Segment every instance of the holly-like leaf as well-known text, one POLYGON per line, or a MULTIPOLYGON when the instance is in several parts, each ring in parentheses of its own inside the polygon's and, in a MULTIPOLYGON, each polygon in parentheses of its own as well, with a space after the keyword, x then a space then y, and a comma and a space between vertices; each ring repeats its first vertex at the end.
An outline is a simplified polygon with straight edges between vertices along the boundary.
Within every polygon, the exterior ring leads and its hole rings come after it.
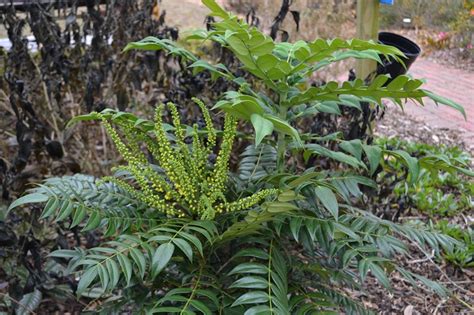
POLYGON ((258 146, 261 142, 265 136, 273 134, 272 133, 274 128, 273 123, 269 120, 258 114, 252 114, 250 118, 253 126, 255 130, 255 145, 258 146))

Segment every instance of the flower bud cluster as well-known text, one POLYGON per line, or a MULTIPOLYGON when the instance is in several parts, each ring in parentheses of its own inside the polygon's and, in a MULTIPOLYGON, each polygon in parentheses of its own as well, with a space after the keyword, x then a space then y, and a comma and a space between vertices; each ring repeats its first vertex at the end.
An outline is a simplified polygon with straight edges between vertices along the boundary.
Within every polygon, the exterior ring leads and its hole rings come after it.
POLYGON ((234 202, 227 204, 222 204, 218 211, 219 213, 224 211, 228 212, 239 211, 243 210, 248 209, 258 204, 266 198, 268 197, 277 195, 280 191, 277 189, 264 189, 248 197, 240 199, 234 202))
POLYGON ((174 127, 174 138, 170 137, 164 128, 162 114, 165 105, 158 106, 155 113, 155 121, 152 135, 131 123, 120 121, 116 121, 127 144, 122 140, 117 131, 103 115, 97 114, 127 165, 117 168, 130 174, 134 180, 134 185, 124 179, 116 177, 104 177, 103 181, 110 182, 128 192, 132 196, 163 213, 170 216, 180 217, 186 215, 203 219, 213 219, 217 213, 244 210, 255 206, 266 198, 277 194, 279 190, 273 189, 262 190, 251 196, 230 203, 226 201, 225 195, 229 169, 229 161, 236 132, 237 122, 233 116, 226 114, 220 148, 213 166, 209 161, 209 155, 213 154, 217 139, 210 114, 203 102, 197 99, 193 99, 202 111, 207 131, 207 142, 201 140, 197 124, 193 126, 192 143, 186 144, 186 133, 181 124, 178 108, 172 103, 167 104, 174 127), (157 164, 158 169, 150 164, 142 149, 144 144, 157 164))

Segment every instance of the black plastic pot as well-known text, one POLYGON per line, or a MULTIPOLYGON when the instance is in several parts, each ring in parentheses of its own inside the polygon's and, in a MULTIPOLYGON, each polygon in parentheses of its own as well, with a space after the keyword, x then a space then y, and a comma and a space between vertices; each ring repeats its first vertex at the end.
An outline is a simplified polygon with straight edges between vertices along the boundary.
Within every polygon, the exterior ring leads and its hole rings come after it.
POLYGON ((393 46, 397 48, 405 54, 406 58, 402 58, 405 64, 405 68, 401 63, 396 61, 392 59, 382 59, 384 63, 383 65, 378 65, 377 72, 379 74, 390 74, 392 79, 392 80, 398 76, 406 73, 409 68, 421 53, 421 49, 416 43, 405 37, 394 33, 386 32, 380 32, 378 36, 379 41, 383 44, 393 46))

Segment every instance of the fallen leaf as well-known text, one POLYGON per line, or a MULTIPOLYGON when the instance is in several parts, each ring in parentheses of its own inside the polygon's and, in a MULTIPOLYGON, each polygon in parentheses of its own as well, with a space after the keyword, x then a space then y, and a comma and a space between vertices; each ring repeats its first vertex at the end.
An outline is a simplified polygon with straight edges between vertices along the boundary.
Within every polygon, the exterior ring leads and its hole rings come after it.
POLYGON ((411 315, 413 314, 414 306, 412 305, 408 305, 404 310, 403 314, 406 315, 411 315))

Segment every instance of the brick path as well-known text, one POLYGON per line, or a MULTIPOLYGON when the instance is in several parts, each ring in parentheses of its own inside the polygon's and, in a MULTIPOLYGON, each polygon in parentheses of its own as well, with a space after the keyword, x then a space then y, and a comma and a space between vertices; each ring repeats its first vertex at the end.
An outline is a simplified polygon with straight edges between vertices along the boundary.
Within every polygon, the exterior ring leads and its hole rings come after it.
POLYGON ((467 115, 466 121, 459 112, 446 106, 441 106, 437 107, 433 101, 426 99, 424 107, 414 105, 413 103, 407 103, 405 107, 405 113, 425 122, 433 127, 452 129, 458 131, 460 135, 469 147, 474 146, 474 73, 452 68, 432 62, 426 59, 418 59, 412 66, 409 71, 415 78, 425 78, 426 82, 423 87, 460 104, 464 107, 467 115))

